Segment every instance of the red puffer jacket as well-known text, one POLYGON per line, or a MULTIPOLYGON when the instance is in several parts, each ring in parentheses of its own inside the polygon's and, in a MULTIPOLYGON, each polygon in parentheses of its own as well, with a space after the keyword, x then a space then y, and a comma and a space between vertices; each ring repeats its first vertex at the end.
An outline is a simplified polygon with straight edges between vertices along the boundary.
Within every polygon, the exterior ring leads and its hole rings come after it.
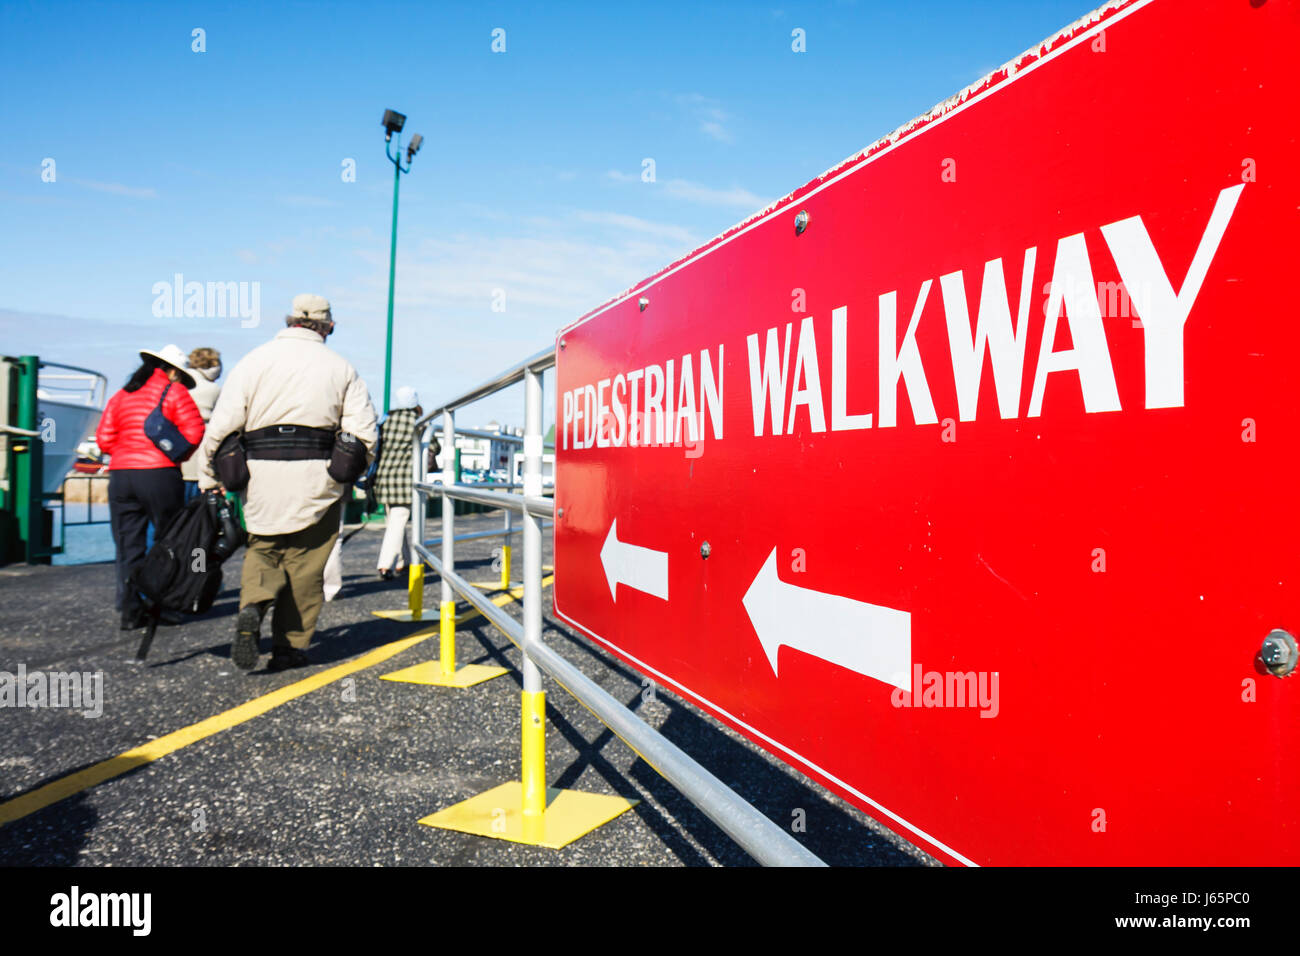
MULTIPOLYGON (((111 457, 110 470, 178 467, 144 433, 144 421, 157 406, 164 390, 169 383, 167 375, 160 369, 155 369, 152 375, 141 388, 134 392, 119 390, 108 402, 97 429, 96 440, 100 449, 111 457)), ((185 438, 196 445, 201 441, 205 426, 197 406, 184 384, 177 381, 167 393, 163 410, 165 416, 173 422, 185 438)))

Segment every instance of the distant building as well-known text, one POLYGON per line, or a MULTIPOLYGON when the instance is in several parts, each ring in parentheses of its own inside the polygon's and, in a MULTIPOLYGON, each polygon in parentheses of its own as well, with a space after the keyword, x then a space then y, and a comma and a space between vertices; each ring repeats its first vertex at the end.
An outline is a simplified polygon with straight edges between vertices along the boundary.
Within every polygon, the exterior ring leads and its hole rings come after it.
MULTIPOLYGON (((461 453, 461 470, 490 471, 509 471, 514 452, 519 448, 519 443, 464 435, 456 435, 456 447, 461 453)), ((522 436, 522 429, 503 426, 492 420, 481 431, 514 436, 522 436)))

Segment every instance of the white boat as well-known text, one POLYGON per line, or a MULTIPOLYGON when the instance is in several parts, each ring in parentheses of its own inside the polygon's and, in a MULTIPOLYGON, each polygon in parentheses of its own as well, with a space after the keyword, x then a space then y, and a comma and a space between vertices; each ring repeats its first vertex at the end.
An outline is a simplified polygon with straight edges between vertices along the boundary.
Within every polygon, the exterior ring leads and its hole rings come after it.
POLYGON ((37 414, 43 449, 43 492, 52 494, 58 491, 77 460, 79 446, 94 434, 106 402, 107 380, 102 374, 88 369, 42 361, 37 384, 37 414))

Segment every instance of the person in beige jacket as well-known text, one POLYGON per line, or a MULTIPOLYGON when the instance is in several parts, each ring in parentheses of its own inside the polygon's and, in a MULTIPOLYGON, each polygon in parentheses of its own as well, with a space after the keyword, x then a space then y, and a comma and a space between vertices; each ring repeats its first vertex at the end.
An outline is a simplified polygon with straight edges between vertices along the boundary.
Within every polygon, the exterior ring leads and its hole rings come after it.
MULTIPOLYGON (((271 671, 309 664, 306 653, 323 603, 324 567, 339 531, 344 486, 328 476, 328 453, 296 460, 267 459, 254 455, 249 440, 248 486, 241 494, 248 539, 241 579, 240 609, 231 655, 235 665, 248 671, 257 665, 261 621, 273 601, 271 671)), ((334 327, 329 301, 317 295, 298 295, 284 329, 273 340, 251 351, 230 371, 198 451, 201 490, 220 486, 211 461, 222 441, 233 432, 251 433, 271 426, 292 425, 329 432, 349 432, 361 442, 372 460, 377 439, 376 416, 365 384, 351 364, 324 344, 334 327)))

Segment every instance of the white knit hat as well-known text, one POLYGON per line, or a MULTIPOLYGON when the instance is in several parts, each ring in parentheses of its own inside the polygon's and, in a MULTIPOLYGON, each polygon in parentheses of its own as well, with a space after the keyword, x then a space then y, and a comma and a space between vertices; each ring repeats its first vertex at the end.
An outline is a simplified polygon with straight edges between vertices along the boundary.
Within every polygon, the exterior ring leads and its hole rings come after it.
POLYGON ((294 297, 292 304, 291 318, 333 321, 330 302, 324 297, 313 294, 301 294, 294 297))
POLYGON ((419 401, 418 394, 415 389, 409 386, 402 386, 397 389, 394 401, 392 405, 392 409, 407 409, 414 408, 419 405, 419 401))

